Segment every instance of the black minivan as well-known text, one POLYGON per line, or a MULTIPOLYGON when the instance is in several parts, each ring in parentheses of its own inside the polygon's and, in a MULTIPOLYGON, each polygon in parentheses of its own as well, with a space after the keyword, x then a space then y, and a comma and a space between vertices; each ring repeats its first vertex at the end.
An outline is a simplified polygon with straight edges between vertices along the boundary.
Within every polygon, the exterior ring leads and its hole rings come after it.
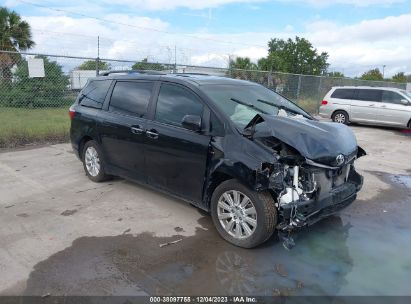
POLYGON ((363 183, 362 177, 355 171, 354 161, 366 153, 357 144, 355 136, 349 127, 331 122, 320 122, 286 98, 263 86, 251 82, 207 75, 189 74, 167 74, 144 72, 132 72, 121 74, 110 73, 90 79, 70 109, 71 125, 70 135, 73 148, 83 163, 87 177, 96 182, 106 181, 110 176, 119 176, 142 183, 175 196, 211 213, 212 219, 220 235, 233 244, 247 248, 255 247, 268 239, 276 229, 284 235, 295 229, 310 225, 323 218, 340 210, 353 202, 363 183))

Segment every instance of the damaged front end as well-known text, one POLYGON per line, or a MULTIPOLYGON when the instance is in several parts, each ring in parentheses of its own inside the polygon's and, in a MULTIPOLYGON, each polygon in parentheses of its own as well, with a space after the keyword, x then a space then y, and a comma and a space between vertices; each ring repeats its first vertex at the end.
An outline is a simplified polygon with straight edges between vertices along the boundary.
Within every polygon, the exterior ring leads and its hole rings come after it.
POLYGON ((356 198, 356 193, 362 188, 363 178, 355 171, 354 164, 354 158, 350 161, 339 167, 320 167, 306 161, 292 161, 290 157, 280 158, 277 167, 277 171, 270 176, 270 189, 275 194, 276 200, 276 206, 279 212, 279 219, 277 229, 284 231, 288 231, 311 224, 338 211, 352 203, 356 198))
POLYGON ((271 150, 277 161, 269 164, 264 163, 259 179, 265 179, 267 188, 275 199, 278 212, 277 230, 287 233, 295 229, 310 225, 350 205, 356 198, 356 194, 362 188, 363 178, 355 171, 354 162, 358 157, 365 155, 365 151, 358 147, 355 138, 348 127, 335 124, 331 125, 316 121, 304 120, 281 117, 264 117, 264 115, 258 115, 245 127, 245 135, 258 144, 271 150))

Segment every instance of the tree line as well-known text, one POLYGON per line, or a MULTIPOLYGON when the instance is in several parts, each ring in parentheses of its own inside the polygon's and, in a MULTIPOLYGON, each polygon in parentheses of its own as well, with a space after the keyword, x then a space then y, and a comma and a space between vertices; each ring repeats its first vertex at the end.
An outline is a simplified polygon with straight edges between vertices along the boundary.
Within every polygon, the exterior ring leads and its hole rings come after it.
MULTIPOLYGON (((295 39, 279 39, 275 38, 270 40, 268 44, 268 56, 261 58, 255 63, 248 57, 238 57, 229 61, 229 68, 233 70, 237 69, 246 70, 272 71, 279 72, 297 74, 325 76, 341 78, 346 76, 341 72, 337 71, 329 72, 328 69, 329 65, 328 61, 329 55, 325 52, 319 52, 307 39, 296 36, 295 39)), ((411 82, 411 74, 406 76, 404 72, 399 72, 390 78, 385 78, 379 69, 375 68, 365 72, 358 78, 362 80, 382 81, 405 82, 411 82)))
MULTIPOLYGON (((164 65, 159 63, 152 63, 148 62, 148 58, 145 58, 139 62, 134 63, 131 67, 132 70, 151 70, 160 71, 169 69, 169 66, 164 65)), ((87 60, 75 68, 77 70, 96 70, 97 66, 97 60, 87 60)), ((108 62, 103 61, 99 60, 98 63, 98 68, 100 71, 104 71, 111 70, 112 65, 108 62)))

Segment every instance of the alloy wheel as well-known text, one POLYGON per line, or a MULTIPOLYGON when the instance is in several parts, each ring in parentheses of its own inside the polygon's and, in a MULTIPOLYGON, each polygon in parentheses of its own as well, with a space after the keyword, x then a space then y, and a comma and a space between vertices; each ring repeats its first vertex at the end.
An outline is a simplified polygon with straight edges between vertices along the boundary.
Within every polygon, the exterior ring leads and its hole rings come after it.
POLYGON ((257 212, 254 205, 249 197, 239 191, 233 190, 229 190, 222 194, 218 201, 217 208, 217 213, 220 224, 228 234, 237 239, 242 239, 250 237, 255 231, 257 227, 257 212))
POLYGON ((334 117, 335 122, 340 123, 345 123, 346 119, 345 115, 341 113, 339 113, 335 115, 335 119, 334 117))
POLYGON ((100 161, 97 150, 92 146, 89 146, 86 151, 85 154, 85 162, 88 173, 92 176, 95 177, 99 174, 100 170, 100 161))

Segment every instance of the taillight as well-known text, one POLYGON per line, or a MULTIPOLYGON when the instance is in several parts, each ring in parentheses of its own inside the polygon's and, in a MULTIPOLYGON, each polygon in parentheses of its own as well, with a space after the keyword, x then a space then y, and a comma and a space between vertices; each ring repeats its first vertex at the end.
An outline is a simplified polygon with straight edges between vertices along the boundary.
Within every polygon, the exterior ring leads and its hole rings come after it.
POLYGON ((71 120, 73 119, 75 115, 75 111, 73 107, 70 107, 69 111, 69 115, 71 120))
POLYGON ((328 103, 328 101, 324 100, 323 100, 321 104, 323 105, 327 105, 328 103))

